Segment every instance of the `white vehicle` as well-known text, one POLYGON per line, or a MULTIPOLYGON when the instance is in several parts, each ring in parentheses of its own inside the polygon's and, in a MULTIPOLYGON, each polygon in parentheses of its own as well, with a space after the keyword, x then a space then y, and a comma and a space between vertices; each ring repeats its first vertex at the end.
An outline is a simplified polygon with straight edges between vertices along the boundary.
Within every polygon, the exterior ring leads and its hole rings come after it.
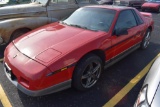
POLYGON ((159 98, 160 100, 160 55, 154 62, 151 67, 145 79, 142 87, 140 91, 137 99, 134 105, 134 107, 159 107, 160 105, 159 98))

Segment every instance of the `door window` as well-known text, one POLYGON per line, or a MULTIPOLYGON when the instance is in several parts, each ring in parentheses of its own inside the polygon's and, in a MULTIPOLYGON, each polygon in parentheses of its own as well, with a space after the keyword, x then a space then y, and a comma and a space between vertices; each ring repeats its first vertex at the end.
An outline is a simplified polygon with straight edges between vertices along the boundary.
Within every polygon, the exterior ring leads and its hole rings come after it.
POLYGON ((122 11, 119 15, 115 28, 115 30, 120 29, 129 29, 133 27, 137 26, 137 23, 133 13, 131 10, 124 10, 126 11, 122 11))
POLYGON ((138 25, 140 25, 144 23, 144 22, 140 16, 139 17, 139 13, 138 15, 135 11, 132 11, 134 14, 136 18, 138 25))

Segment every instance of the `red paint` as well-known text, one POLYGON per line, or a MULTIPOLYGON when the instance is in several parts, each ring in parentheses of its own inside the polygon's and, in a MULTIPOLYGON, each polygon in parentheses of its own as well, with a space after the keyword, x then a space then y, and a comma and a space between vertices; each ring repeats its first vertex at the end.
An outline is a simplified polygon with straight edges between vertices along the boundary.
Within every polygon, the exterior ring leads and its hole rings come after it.
POLYGON ((119 37, 112 35, 112 33, 120 11, 127 9, 133 9, 128 7, 121 8, 102 6, 89 6, 92 7, 103 8, 107 8, 116 10, 116 14, 113 22, 110 28, 109 32, 105 32, 99 31, 97 32, 69 26, 58 23, 58 22, 50 24, 28 33, 21 37, 15 40, 7 46, 4 56, 5 56, 4 60, 9 66, 14 74, 17 78, 19 83, 25 87, 30 90, 38 90, 46 88, 57 84, 64 81, 71 79, 75 67, 71 67, 67 69, 52 75, 53 76, 45 76, 48 74, 55 71, 59 70, 72 64, 76 63, 86 54, 94 50, 103 50, 106 55, 106 61, 107 61, 128 49, 138 43, 142 41, 146 30, 149 26, 153 27, 153 23, 152 19, 148 19, 143 17, 138 11, 134 9, 140 16, 145 23, 141 25, 128 30, 128 35, 123 35, 119 37), (17 56, 14 58, 15 54, 17 56), (141 32, 140 34, 137 32, 141 32))
POLYGON ((142 9, 146 9, 158 11, 158 10, 160 7, 160 3, 155 3, 157 2, 151 3, 152 2, 147 2, 142 5, 142 9))

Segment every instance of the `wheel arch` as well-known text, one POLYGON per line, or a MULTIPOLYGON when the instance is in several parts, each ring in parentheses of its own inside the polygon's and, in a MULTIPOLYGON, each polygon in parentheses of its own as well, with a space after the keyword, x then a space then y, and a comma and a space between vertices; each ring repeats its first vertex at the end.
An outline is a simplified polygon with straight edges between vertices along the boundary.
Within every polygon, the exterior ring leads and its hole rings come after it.
POLYGON ((101 58, 101 59, 103 63, 104 66, 105 62, 106 56, 104 51, 99 49, 95 50, 94 50, 88 53, 88 54, 91 53, 95 54, 96 55, 101 58))
POLYGON ((22 27, 24 28, 19 28, 14 30, 12 33, 13 34, 18 31, 21 30, 25 30, 23 29, 27 30, 31 30, 33 29, 26 27, 22 27))
POLYGON ((98 58, 99 56, 102 61, 102 62, 104 66, 105 62, 106 56, 104 51, 100 49, 96 49, 91 51, 90 51, 82 56, 77 62, 75 66, 78 65, 79 62, 85 57, 90 54, 94 54, 98 56, 98 58))
POLYGON ((29 31, 33 30, 32 29, 27 27, 23 27, 21 28, 15 29, 12 33, 10 38, 8 42, 10 42, 11 41, 13 37, 16 32, 24 30, 29 31))
POLYGON ((78 84, 75 76, 78 74, 79 74, 79 72, 77 73, 78 72, 74 72, 83 68, 78 66, 80 65, 78 64, 82 65, 83 64, 82 61, 86 60, 84 59, 90 56, 95 56, 95 55, 99 57, 102 61, 101 63, 103 64, 101 65, 102 67, 101 73, 102 72, 104 68, 103 69, 105 62, 105 56, 106 58, 105 53, 104 51, 100 49, 95 49, 97 50, 93 50, 83 55, 77 62, 73 71, 72 78, 71 76, 72 80, 71 85, 73 88, 80 90, 79 89, 82 91, 86 91, 84 90, 78 86, 75 86, 75 84, 78 84))
POLYGON ((152 26, 149 26, 148 29, 152 31, 153 30, 152 26))
MULTIPOLYGON (((100 49, 95 49, 97 50, 93 50, 87 53, 80 58, 80 60, 84 57, 89 54, 94 54, 101 58, 101 59, 104 65, 105 63, 105 57, 106 59, 105 52, 104 51, 100 49)), ((79 61, 78 60, 78 62, 79 62, 79 61)))

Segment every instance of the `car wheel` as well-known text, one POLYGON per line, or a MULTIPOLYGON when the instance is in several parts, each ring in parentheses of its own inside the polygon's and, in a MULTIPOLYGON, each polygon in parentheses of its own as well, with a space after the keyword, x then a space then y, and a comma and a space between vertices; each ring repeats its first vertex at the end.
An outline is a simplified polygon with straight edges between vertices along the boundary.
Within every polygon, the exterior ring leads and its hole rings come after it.
POLYGON ((12 35, 10 39, 10 42, 15 39, 24 34, 30 31, 30 29, 18 29, 20 30, 16 30, 12 35))
POLYGON ((72 82, 73 87, 77 89, 77 90, 84 91, 89 89, 94 86, 97 82, 103 69, 102 62, 102 60, 96 55, 92 54, 88 54, 88 55, 82 58, 77 65, 74 71, 73 76, 73 82, 72 80, 73 84, 72 82))
POLYGON ((141 46, 142 49, 146 49, 148 46, 150 42, 151 35, 151 31, 152 30, 148 29, 145 35, 145 36, 142 41, 141 46))

